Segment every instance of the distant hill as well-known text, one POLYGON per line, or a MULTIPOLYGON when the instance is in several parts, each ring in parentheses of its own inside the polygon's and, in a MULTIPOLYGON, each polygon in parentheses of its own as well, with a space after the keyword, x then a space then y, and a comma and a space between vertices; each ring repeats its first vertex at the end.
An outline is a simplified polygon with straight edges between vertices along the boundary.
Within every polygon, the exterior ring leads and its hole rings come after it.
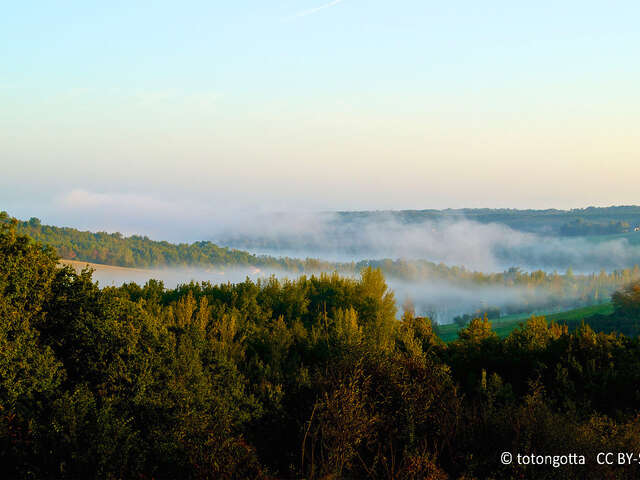
POLYGON ((625 233, 640 226, 640 206, 629 206, 591 207, 567 210, 553 209, 540 210, 498 209, 479 208, 475 209, 465 208, 461 209, 381 211, 348 211, 338 212, 338 216, 345 222, 376 221, 391 218, 406 223, 420 223, 426 221, 432 221, 466 219, 482 223, 500 223, 520 231, 558 235, 583 235, 625 233))

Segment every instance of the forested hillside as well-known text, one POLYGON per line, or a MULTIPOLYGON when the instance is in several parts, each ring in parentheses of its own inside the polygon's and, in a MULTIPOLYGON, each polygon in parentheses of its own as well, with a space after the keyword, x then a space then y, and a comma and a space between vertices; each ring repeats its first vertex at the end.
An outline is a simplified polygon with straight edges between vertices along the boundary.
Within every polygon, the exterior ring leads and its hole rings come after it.
POLYGON ((640 225, 640 206, 626 206, 598 207, 577 208, 569 210, 549 209, 545 210, 493 209, 486 208, 470 209, 423 210, 339 212, 340 221, 351 223, 378 221, 391 218, 407 224, 429 221, 458 220, 463 219, 483 223, 499 223, 521 231, 560 235, 603 235, 627 232, 640 225))
MULTIPOLYGON (((256 256, 244 251, 228 249, 206 241, 187 244, 174 244, 164 241, 154 241, 146 237, 137 235, 126 237, 119 233, 94 232, 82 231, 71 228, 42 225, 38 218, 32 218, 28 221, 22 221, 17 224, 18 231, 53 247, 62 258, 127 267, 159 267, 224 265, 229 266, 245 266, 249 265, 296 270, 316 267, 311 261, 308 266, 304 261, 289 259, 279 259, 262 256, 256 256)), ((6 222, 9 216, 5 215, 6 222)))
MULTIPOLYGON (((639 466, 600 465, 595 462, 597 452, 640 452, 640 340, 615 334, 598 334, 585 325, 570 333, 562 326, 534 316, 504 339, 497 338, 488 320, 476 319, 462 329, 457 340, 445 346, 436 335, 429 320, 407 313, 399 320, 394 299, 381 272, 367 267, 357 279, 325 274, 288 281, 246 281, 236 285, 188 284, 168 291, 157 281, 99 289, 87 271, 79 274, 59 264, 54 250, 16 232, 15 223, 0 224, 0 468, 5 478, 154 478, 158 479, 333 478, 457 479, 486 478, 639 478, 639 466), (585 465, 524 467, 499 462, 503 451, 547 455, 584 454, 585 465)), ((637 319, 640 302, 637 285, 613 297, 618 313, 637 319)))

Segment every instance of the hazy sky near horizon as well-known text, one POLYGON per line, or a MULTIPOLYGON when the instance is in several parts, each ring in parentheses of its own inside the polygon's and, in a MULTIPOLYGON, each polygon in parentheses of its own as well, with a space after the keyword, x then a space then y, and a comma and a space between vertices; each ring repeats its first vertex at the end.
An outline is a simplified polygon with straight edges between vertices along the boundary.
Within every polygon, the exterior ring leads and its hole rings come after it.
POLYGON ((9 2, 4 6, 0 26, 0 208, 20 217, 38 216, 53 223, 131 231, 140 219, 186 218, 185 222, 228 210, 312 210, 477 207, 567 207, 640 203, 638 184, 640 177, 640 3, 636 1, 501 1, 263 0, 226 2, 216 1, 9 2))

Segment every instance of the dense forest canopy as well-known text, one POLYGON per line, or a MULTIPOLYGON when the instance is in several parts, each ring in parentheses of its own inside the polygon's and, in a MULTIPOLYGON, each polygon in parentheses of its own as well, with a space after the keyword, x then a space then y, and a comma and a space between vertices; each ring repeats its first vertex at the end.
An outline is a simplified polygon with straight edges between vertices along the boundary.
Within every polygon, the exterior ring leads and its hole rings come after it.
MULTIPOLYGON (((534 316, 503 340, 496 336, 488 319, 476 318, 460 330, 458 340, 444 345, 429 319, 407 312, 399 320, 394 297, 379 269, 365 268, 357 279, 333 274, 230 284, 191 283, 167 290, 159 281, 99 289, 88 270, 80 273, 59 265, 55 250, 15 231, 17 221, 0 224, 0 467, 6 478, 238 478, 384 478, 407 479, 538 478, 639 478, 639 465, 600 465, 594 462, 598 451, 640 452, 640 340, 621 335, 598 333, 585 324, 571 332, 565 327, 534 316), (585 465, 528 467, 500 463, 502 451, 551 455, 577 453, 586 457, 585 465)), ((639 287, 631 285, 614 297, 615 313, 638 323, 639 287)))

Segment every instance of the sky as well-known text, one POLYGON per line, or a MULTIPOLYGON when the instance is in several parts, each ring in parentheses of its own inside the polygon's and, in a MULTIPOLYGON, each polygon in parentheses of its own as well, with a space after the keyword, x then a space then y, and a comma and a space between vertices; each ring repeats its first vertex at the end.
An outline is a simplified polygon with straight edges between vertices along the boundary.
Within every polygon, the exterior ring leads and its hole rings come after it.
MULTIPOLYGON (((34 215, 54 224, 168 236, 172 230, 249 211, 454 208, 463 207, 567 208, 593 205, 638 204, 640 171, 640 1, 466 1, 383 0, 137 1, 56 1, 7 2, 0 21, 0 209, 24 219, 34 215)), ((191 227, 188 237, 207 233, 191 227)))

